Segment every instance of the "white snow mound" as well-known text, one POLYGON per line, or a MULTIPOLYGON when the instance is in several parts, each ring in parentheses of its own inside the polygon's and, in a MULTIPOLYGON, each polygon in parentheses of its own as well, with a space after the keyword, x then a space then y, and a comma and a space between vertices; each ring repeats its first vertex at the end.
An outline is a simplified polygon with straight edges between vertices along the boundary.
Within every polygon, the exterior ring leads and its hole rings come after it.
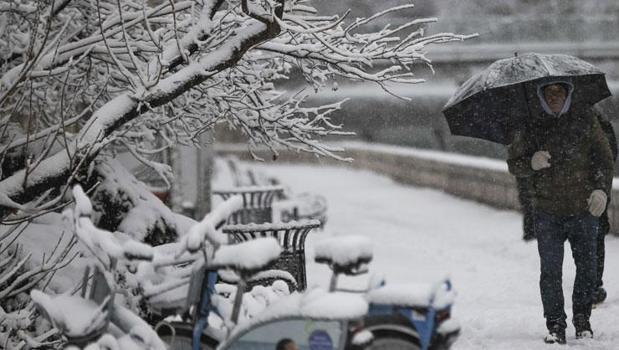
POLYGON ((275 238, 270 237, 253 240, 233 245, 226 246, 222 246, 215 252, 215 256, 212 263, 216 266, 231 266, 238 269, 249 270, 259 269, 267 265, 281 255, 282 249, 275 238))
POLYGON ((371 241, 368 237, 349 235, 351 236, 339 236, 328 238, 321 240, 315 244, 315 259, 326 260, 340 266, 344 266, 354 264, 360 260, 364 260, 368 261, 372 259, 373 255, 373 246, 371 241))

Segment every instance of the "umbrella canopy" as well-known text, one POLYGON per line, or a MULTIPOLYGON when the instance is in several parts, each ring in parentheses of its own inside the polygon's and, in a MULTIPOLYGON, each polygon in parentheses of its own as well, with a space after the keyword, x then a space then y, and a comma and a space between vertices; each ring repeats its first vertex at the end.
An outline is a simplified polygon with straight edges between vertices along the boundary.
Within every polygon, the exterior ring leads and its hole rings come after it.
POLYGON ((570 82, 575 86, 571 102, 592 105, 611 95, 603 72, 591 64, 573 56, 558 54, 542 54, 531 53, 496 61, 487 68, 470 78, 457 90, 444 107, 443 111, 452 134, 473 137, 504 144, 511 143, 514 130, 519 129, 530 115, 542 111, 537 94, 537 87, 545 82, 561 80, 570 82))

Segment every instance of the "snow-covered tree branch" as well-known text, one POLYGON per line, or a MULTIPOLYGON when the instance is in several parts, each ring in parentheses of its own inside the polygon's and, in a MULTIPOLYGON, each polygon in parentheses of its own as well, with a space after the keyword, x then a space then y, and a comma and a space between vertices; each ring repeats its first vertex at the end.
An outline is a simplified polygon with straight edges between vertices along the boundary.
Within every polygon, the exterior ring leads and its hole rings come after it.
MULTIPOLYGON (((1 141, 5 162, 0 180, 0 216, 5 219, 16 211, 32 215, 62 205, 67 185, 75 181, 84 183, 92 172, 92 162, 101 154, 127 150, 143 163, 154 152, 178 143, 193 144, 199 135, 220 122, 243 131, 251 145, 265 144, 273 149, 279 145, 328 156, 339 157, 320 140, 326 135, 343 134, 342 127, 329 122, 329 114, 341 104, 313 107, 304 103, 308 93, 290 95, 277 90, 277 82, 288 77, 293 70, 300 70, 312 88, 331 87, 339 79, 376 82, 389 91, 388 83, 418 83, 412 72, 412 64, 429 61, 424 56, 426 45, 467 38, 451 34, 423 36, 423 26, 436 19, 415 19, 393 28, 387 27, 374 33, 363 28, 378 18, 410 10, 411 5, 398 6, 363 19, 349 19, 346 14, 320 15, 304 0, 111 1, 57 0, 13 0, 0 9, 2 16, 0 99, 0 115, 4 119, 1 141), (17 132, 9 130, 9 124, 16 126, 17 132)), ((165 168, 146 161, 151 168, 165 176, 165 168)))

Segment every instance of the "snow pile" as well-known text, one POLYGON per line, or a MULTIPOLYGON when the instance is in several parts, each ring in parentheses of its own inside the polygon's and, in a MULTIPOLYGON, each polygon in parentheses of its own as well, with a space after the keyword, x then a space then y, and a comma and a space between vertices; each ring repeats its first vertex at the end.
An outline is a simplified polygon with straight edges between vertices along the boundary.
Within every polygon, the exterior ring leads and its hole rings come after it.
POLYGON ((371 241, 368 237, 349 235, 344 235, 323 239, 317 242, 314 247, 316 262, 324 262, 341 267, 371 262, 373 255, 373 246, 371 241))
POLYGON ((431 307, 441 309, 454 303, 456 294, 453 289, 448 290, 445 283, 441 282, 440 284, 408 283, 388 283, 380 288, 369 291, 367 295, 368 301, 373 304, 392 305, 398 305, 412 307, 431 307))
POLYGON ((84 299, 80 297, 63 294, 51 296, 36 290, 32 290, 30 294, 33 301, 47 312, 55 327, 69 337, 76 337, 83 336, 103 327, 107 324, 107 311, 93 301, 84 299))
POLYGON ((262 312, 249 319, 244 319, 240 318, 237 326, 232 331, 227 339, 233 339, 235 335, 240 334, 256 325, 270 320, 287 318, 288 317, 298 316, 302 297, 302 295, 298 293, 294 293, 292 294, 281 298, 272 304, 262 312))
MULTIPOLYGON (((238 324, 252 324, 261 319, 265 319, 263 314, 270 314, 274 305, 280 304, 282 299, 288 299, 291 295, 285 282, 281 281, 276 281, 270 286, 255 285, 250 292, 244 293, 239 314, 238 324)), ((233 301, 236 295, 237 289, 236 285, 218 283, 214 286, 217 294, 213 295, 212 304, 223 319, 229 320, 231 316, 233 307, 233 301)), ((224 322, 221 319, 217 322, 224 322)), ((228 326, 234 327, 233 324, 228 326)))
MULTIPOLYGON (((71 222, 66 220, 63 215, 56 213, 49 213, 34 219, 31 223, 23 224, 23 231, 19 228, 20 233, 16 235, 9 235, 8 239, 15 238, 15 247, 18 247, 17 256, 20 260, 26 257, 26 253, 30 256, 23 267, 28 270, 40 269, 42 261, 48 261, 47 266, 62 255, 65 248, 70 248, 75 239, 71 222)), ((78 242, 77 247, 73 246, 67 253, 66 259, 72 259, 71 263, 53 272, 47 289, 56 293, 61 293, 76 286, 81 279, 86 258, 79 256, 74 256, 77 252, 78 242)), ((0 236, 7 233, 13 226, 0 226, 0 236)), ((3 271, 0 266, 0 275, 8 276, 9 271, 3 271)), ((1 252, 0 260, 7 258, 1 252)), ((10 253, 13 248, 9 248, 4 254, 10 253)))
POLYGON ((270 237, 266 237, 228 246, 221 246, 216 252, 212 264, 215 266, 228 267, 232 267, 239 270, 256 270, 264 267, 274 260, 278 258, 282 251, 281 247, 275 238, 270 237))
MULTIPOLYGON (((243 295, 241 314, 245 320, 249 320, 269 308, 271 304, 272 304, 281 298, 290 294, 285 283, 283 287, 274 283, 272 286, 266 287, 259 285, 255 286, 250 292, 243 295)), ((232 303, 230 303, 230 310, 232 307, 232 303)), ((228 300, 233 300, 232 298, 228 300)))
POLYGON ((265 301, 265 305, 270 305, 283 296, 290 295, 290 291, 287 284, 282 281, 276 280, 270 287, 266 287, 259 285, 255 286, 250 293, 257 299, 261 299, 265 301))

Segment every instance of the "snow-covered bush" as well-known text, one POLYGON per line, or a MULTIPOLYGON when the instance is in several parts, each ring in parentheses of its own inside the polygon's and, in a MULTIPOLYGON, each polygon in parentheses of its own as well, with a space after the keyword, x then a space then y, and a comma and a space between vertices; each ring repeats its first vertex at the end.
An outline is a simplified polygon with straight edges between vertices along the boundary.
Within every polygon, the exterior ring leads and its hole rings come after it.
POLYGON ((95 175, 90 181, 96 183, 91 195, 94 211, 93 220, 98 227, 111 231, 120 231, 128 233, 132 238, 145 242, 154 246, 175 241, 181 234, 188 231, 196 221, 173 212, 152 193, 147 186, 138 180, 116 160, 104 157, 95 161, 95 175))
POLYGON ((74 250, 75 240, 64 234, 60 233, 57 240, 50 241, 50 236, 46 236, 47 242, 31 242, 30 246, 25 246, 15 243, 23 236, 29 236, 28 241, 38 233, 46 234, 45 230, 40 230, 40 224, 24 223, 20 225, 8 226, 0 226, 0 343, 2 348, 13 349, 50 348, 58 344, 58 338, 48 322, 38 314, 34 308, 27 293, 34 287, 42 288, 53 287, 51 280, 59 269, 63 268, 76 258, 77 254, 74 250), (32 245, 49 248, 43 255, 30 251, 32 245))

